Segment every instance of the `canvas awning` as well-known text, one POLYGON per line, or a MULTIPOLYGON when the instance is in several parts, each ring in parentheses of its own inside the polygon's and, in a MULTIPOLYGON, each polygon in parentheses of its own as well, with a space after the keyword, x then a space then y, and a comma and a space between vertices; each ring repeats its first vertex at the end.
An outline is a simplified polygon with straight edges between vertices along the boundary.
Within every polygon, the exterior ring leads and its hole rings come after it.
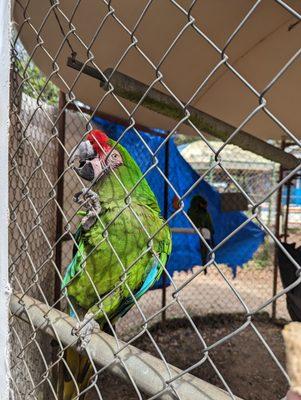
MULTIPOLYGON (((128 1, 116 0, 111 4, 114 9, 109 16, 106 4, 97 0, 81 1, 74 13, 75 2, 71 0, 61 0, 58 7, 49 12, 49 2, 31 0, 26 11, 16 2, 14 16, 16 22, 21 24, 26 14, 30 15, 30 24, 24 23, 19 36, 32 58, 45 74, 52 74, 52 80, 65 92, 74 84, 73 90, 78 99, 94 108, 98 106, 101 111, 123 118, 127 116, 121 106, 109 94, 99 106, 100 99, 106 93, 92 77, 83 74, 77 79, 78 72, 67 66, 67 59, 71 54, 71 49, 77 53, 76 57, 83 62, 87 61, 87 46, 95 39, 91 47, 94 66, 98 66, 102 71, 116 66, 127 50, 126 55, 118 66, 119 71, 148 85, 157 77, 155 71, 141 54, 143 52, 156 66, 162 61, 159 69, 165 83, 180 100, 187 101, 202 82, 221 60, 221 56, 206 40, 202 34, 206 35, 220 50, 255 3, 254 1, 222 0, 208 0, 196 2, 191 12, 195 19, 194 24, 190 23, 164 60, 161 59, 173 41, 189 20, 180 7, 187 11, 191 4, 191 0, 171 1, 155 1, 151 3, 134 33, 138 43, 134 46, 130 35, 147 2, 135 0, 128 1), (98 35, 94 37, 102 22, 102 27, 98 35), (69 45, 63 37, 68 33, 69 45), (123 28, 116 18, 130 31, 123 28), (193 26, 202 30, 201 35, 193 26), (53 73, 58 65, 59 73, 53 73), (57 62, 52 64, 50 56, 57 62), (39 34, 37 44, 37 30, 39 34)), ((287 11, 278 1, 265 0, 260 2, 250 17, 226 49, 229 64, 251 84, 258 92, 262 92, 275 76, 296 53, 301 46, 301 23, 296 23, 301 12, 301 2, 297 0, 286 1, 295 11, 295 15, 287 11)), ((258 98, 226 65, 222 65, 210 78, 191 104, 198 109, 235 127, 239 126, 242 122, 259 104, 258 98)), ((265 95, 268 109, 296 136, 300 138, 301 115, 300 111, 301 97, 301 59, 297 53, 295 61, 275 83, 265 95)), ((242 129, 261 139, 280 139, 284 132, 262 109, 242 129)), ((135 121, 140 124, 170 130, 174 128, 176 121, 140 106, 134 114, 135 121)), ((177 130, 186 134, 194 130, 183 124, 177 130)), ((121 98, 128 110, 133 110, 135 104, 121 98)), ((154 87, 166 93, 166 89, 158 82, 154 87)))

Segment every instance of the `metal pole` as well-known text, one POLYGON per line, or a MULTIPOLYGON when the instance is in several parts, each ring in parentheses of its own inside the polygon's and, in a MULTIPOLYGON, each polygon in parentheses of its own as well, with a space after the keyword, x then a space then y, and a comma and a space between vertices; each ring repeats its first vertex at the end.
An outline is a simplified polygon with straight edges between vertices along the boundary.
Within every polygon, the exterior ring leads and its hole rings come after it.
MULTIPOLYGON (((67 65, 72 68, 99 80, 101 87, 105 90, 111 89, 107 83, 108 79, 114 88, 114 93, 119 96, 137 104, 143 99, 141 106, 178 121, 185 117, 186 113, 183 106, 179 105, 175 99, 168 95, 143 83, 127 75, 109 68, 104 71, 105 80, 98 70, 70 57, 67 61, 67 65)), ((292 169, 299 165, 299 160, 291 154, 287 153, 272 145, 240 129, 235 136, 231 139, 231 143, 236 145, 243 149, 264 157, 270 160, 281 164, 288 169, 292 169)), ((189 119, 198 129, 224 141, 230 137, 237 128, 194 107, 189 105, 186 108, 190 115, 189 119)), ((183 124, 190 124, 186 119, 183 124)))
MULTIPOLYGON (((57 164, 58 174, 59 179, 57 185, 56 200, 59 206, 63 209, 64 193, 64 159, 65 153, 63 147, 58 143, 58 160, 57 164)), ((57 268, 61 273, 62 269, 62 245, 63 223, 63 217, 59 207, 57 207, 56 218, 56 240, 55 259, 55 263, 57 268)), ((65 146, 65 136, 66 114, 65 108, 66 104, 66 100, 65 95, 61 90, 59 96, 59 106, 58 110, 59 114, 61 113, 58 123, 58 137, 61 143, 65 146)), ((60 277, 57 273, 55 276, 55 290, 54 297, 55 303, 60 298, 61 292, 61 282, 60 277)), ((57 308, 60 309, 60 301, 56 305, 57 308)))
MULTIPOLYGON (((269 203, 268 208, 268 212, 267 225, 270 226, 272 218, 272 212, 274 200, 273 202, 273 196, 271 196, 268 201, 269 203)), ((272 178, 272 182, 276 181, 275 180, 276 174, 276 168, 274 163, 273 165, 272 178)))
MULTIPOLYGON (((275 235, 277 239, 281 239, 280 230, 281 207, 282 197, 282 186, 278 189, 276 205, 275 229, 275 235)), ((274 257, 273 280, 273 286, 272 293, 273 291, 273 296, 275 296, 277 292, 278 272, 278 248, 276 244, 275 243, 274 253, 274 257)), ((276 299, 272 304, 272 319, 276 319, 276 299)), ((282 165, 280 165, 278 182, 280 182, 283 178, 283 169, 282 165)), ((285 139, 282 139, 281 144, 281 149, 284 150, 285 146, 285 139)))
POLYGON ((173 227, 169 229, 172 230, 170 231, 174 233, 189 234, 198 234, 198 232, 193 228, 174 227, 173 227))
POLYGON ((287 186, 286 201, 286 209, 284 227, 284 239, 285 243, 287 243, 288 233, 289 213, 290 202, 291 196, 291 192, 292 180, 289 180, 286 185, 287 186))
MULTIPOLYGON (((162 278, 162 306, 163 310, 162 313, 162 322, 166 322, 166 312, 165 308, 166 304, 166 292, 167 276, 165 272, 166 271, 163 271, 162 278)), ((163 215, 166 220, 168 219, 168 213, 169 201, 168 194, 169 188, 168 184, 165 179, 164 182, 164 206, 163 215)), ((169 140, 168 140, 165 145, 165 154, 164 161, 165 159, 164 169, 164 173, 166 178, 169 179, 169 157, 170 149, 169 140)))
MULTIPOLYGON (((175 399, 175 395, 171 390, 167 382, 172 381, 173 387, 181 400, 241 400, 240 398, 232 396, 221 389, 175 367, 169 364, 171 375, 170 375, 165 363, 161 360, 128 344, 109 335, 104 332, 100 332, 97 334, 93 334, 91 340, 87 346, 86 349, 96 364, 102 367, 108 368, 112 374, 127 381, 129 380, 128 374, 131 376, 138 388, 142 391, 149 397, 154 397, 163 400, 171 400, 175 399), (126 371, 122 364, 126 365, 127 373, 126 371)), ((69 346, 76 349, 76 338, 73 331, 76 325, 76 320, 64 313, 28 296, 16 293, 11 297, 10 308, 13 315, 31 324, 43 332, 55 338, 59 338, 63 346, 69 346)))
MULTIPOLYGON (((73 104, 75 103, 68 103, 66 108, 69 110, 77 112, 80 110, 82 113, 95 116, 106 120, 115 124, 123 125, 124 126, 128 126, 129 124, 129 119, 126 119, 114 116, 110 114, 97 110, 93 109, 94 108, 78 105, 73 104)), ((135 129, 148 133, 153 136, 165 137, 166 135, 163 133, 159 133, 148 127, 137 123, 135 123, 135 129)))
POLYGON ((0 151, 1 176, 0 183, 1 198, 0 207, 0 223, 1 229, 0 252, 0 318, 1 322, 0 337, 0 371, 1 399, 8 400, 9 396, 9 382, 8 359, 8 353, 7 349, 9 328, 8 321, 9 292, 8 273, 8 202, 8 145, 9 123, 9 86, 10 64, 10 48, 9 44, 10 36, 10 1, 0 1, 0 18, 1 22, 0 37, 1 70, 0 79, 0 151))

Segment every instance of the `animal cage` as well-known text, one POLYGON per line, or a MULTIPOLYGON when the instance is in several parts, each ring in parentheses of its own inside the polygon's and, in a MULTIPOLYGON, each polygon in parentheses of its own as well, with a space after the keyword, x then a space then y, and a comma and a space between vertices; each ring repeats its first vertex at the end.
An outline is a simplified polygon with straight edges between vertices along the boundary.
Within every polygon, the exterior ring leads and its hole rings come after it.
MULTIPOLYGON (((296 86, 300 73, 300 32, 301 8, 298 0, 210 1, 167 0, 129 1, 14 0, 11 5, 11 16, 6 9, 7 30, 11 21, 10 51, 9 134, 9 253, 9 398, 18 400, 125 399, 239 399, 282 398, 288 389, 289 379, 284 365, 283 344, 275 340, 280 324, 291 320, 285 301, 295 301, 294 294, 301 281, 299 260, 289 246, 293 241, 300 245, 301 227, 297 208, 290 207, 289 186, 300 173, 300 91, 296 86), (142 170, 140 179, 129 188, 116 178, 123 190, 122 207, 106 226, 91 196, 95 187, 80 176, 73 156, 95 129, 103 129, 109 138, 115 125, 120 128, 116 146, 128 137, 134 138, 133 150, 137 147, 136 160, 142 170), (216 196, 238 193, 247 205, 239 221, 219 241, 210 243, 188 213, 190 197, 204 183, 211 185, 216 196), (99 223, 98 239, 70 282, 87 273, 98 310, 88 318, 64 285, 64 277, 79 249, 78 228, 90 212, 95 218, 92 227, 99 223), (173 244, 178 234, 195 238, 207 251, 206 261, 183 271, 180 265, 174 274, 160 258, 154 242, 169 225, 173 244), (242 269, 239 265, 234 279, 232 268, 218 260, 223 250, 233 240, 239 241, 244 229, 250 226, 265 236, 264 243, 242 269), (120 275, 107 292, 99 294, 86 266, 104 243, 110 250, 110 255, 118 260, 120 275), (145 181, 162 188, 161 223, 151 233, 142 216, 135 211, 135 191, 145 181), (191 159, 187 146, 182 154, 198 174, 195 182, 181 192, 174 183, 170 171, 178 171, 171 154, 166 168, 168 148, 181 140, 192 142, 195 159, 191 159), (131 272, 150 253, 163 272, 159 287, 148 291, 140 299, 139 288, 130 286, 131 272), (130 262, 111 245, 114 224, 123 223, 123 213, 132 213, 117 240, 121 242, 134 223, 146 242, 130 262), (92 370, 85 386, 65 358, 70 349, 87 358, 92 370), (117 320, 106 309, 107 299, 123 290, 128 293, 125 300, 132 308, 117 320), (279 253, 296 272, 289 284, 282 283, 278 273, 279 253), (252 355, 262 362, 263 380, 256 386, 257 375, 252 366, 252 355), (102 313, 106 329, 84 329, 102 313), (65 379, 73 388, 69 398, 62 388, 65 379), (260 386, 266 381, 279 381, 277 388, 260 386), (161 138, 153 149, 145 137, 161 138), (173 223, 180 215, 188 222, 184 227, 173 223), (82 190, 83 203, 74 200, 82 190), (165 164, 160 164, 161 153, 165 151, 165 164), (231 364, 237 365, 237 370, 230 374, 231 364), (150 176, 155 173, 155 184, 150 182, 150 176)), ((233 259, 245 249, 240 245, 231 247, 233 259)), ((115 149, 114 144, 103 164, 115 149)))

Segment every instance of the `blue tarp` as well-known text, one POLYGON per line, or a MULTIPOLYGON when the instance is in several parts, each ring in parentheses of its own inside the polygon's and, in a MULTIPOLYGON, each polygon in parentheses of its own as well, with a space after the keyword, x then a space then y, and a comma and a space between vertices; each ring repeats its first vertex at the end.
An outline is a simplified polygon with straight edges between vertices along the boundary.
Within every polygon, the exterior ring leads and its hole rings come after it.
MULTIPOLYGON (((293 205, 300 206, 301 204, 301 189, 299 186, 298 188, 294 187, 291 188, 290 199, 290 204, 293 205)), ((282 200, 282 204, 286 204, 287 200, 287 187, 284 187, 283 189, 282 200)), ((300 182, 299 181, 299 185, 300 187, 300 182)), ((300 179, 299 177, 298 179, 300 179)))
MULTIPOLYGON (((253 254, 264 240, 264 233, 256 224, 250 222, 220 247, 216 252, 216 262, 229 265, 235 275, 237 266, 241 266, 252 258, 253 254)), ((215 245, 219 243, 230 234, 248 218, 241 212, 221 212, 220 195, 212 186, 205 181, 201 181, 185 200, 185 212, 189 207, 191 198, 198 193, 208 201, 208 210, 212 219, 215 233, 214 238, 215 245)), ((174 271, 185 271, 190 269, 195 265, 201 265, 199 236, 192 234, 185 234, 173 233, 173 248, 171 256, 168 262, 168 271, 172 275, 174 271)), ((165 138, 140 132, 142 139, 132 130, 128 130, 120 142, 131 154, 144 173, 153 163, 152 155, 146 150, 146 145, 155 153, 165 138)), ((171 138, 169 144, 169 165, 168 172, 169 180, 180 196, 184 194, 197 180, 199 176, 183 158, 171 138)), ((164 180, 161 174, 155 168, 145 176, 158 200, 162 211, 164 208, 164 180)), ((94 122, 102 127, 105 132, 116 141, 124 131, 124 127, 99 118, 95 117, 94 122)), ((170 221, 170 227, 183 227, 192 228, 184 213, 180 213, 170 221)), ((165 170, 165 145, 156 154, 158 161, 158 166, 163 174, 165 170)), ((174 192, 169 187, 168 192, 168 216, 174 212, 173 204, 174 192)))

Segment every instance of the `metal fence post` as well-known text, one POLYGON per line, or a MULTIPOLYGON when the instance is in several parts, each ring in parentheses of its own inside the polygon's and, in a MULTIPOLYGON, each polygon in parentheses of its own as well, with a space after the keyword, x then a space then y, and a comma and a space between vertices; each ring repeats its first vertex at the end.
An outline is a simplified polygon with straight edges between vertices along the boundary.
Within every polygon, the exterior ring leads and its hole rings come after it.
POLYGON ((291 198, 291 188, 293 184, 292 181, 294 179, 292 179, 288 181, 286 185, 287 188, 286 193, 286 208, 285 212, 284 229, 284 241, 287 242, 288 236, 289 215, 289 211, 291 198))

